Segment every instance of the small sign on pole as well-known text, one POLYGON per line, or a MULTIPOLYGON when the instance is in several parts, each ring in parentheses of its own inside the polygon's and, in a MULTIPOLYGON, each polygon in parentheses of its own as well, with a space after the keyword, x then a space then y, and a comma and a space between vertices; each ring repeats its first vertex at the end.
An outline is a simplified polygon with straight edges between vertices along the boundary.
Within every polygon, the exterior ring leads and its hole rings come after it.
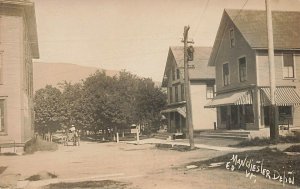
POLYGON ((131 126, 131 133, 136 133, 137 143, 138 145, 139 141, 139 131, 140 133, 139 128, 137 125, 133 124, 131 126))

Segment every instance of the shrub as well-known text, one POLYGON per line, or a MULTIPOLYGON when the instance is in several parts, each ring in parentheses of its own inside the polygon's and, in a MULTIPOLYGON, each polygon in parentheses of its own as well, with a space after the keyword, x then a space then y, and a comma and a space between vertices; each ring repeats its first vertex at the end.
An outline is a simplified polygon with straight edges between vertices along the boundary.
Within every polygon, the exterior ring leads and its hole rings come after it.
POLYGON ((37 151, 54 151, 58 149, 58 145, 54 143, 48 142, 43 140, 38 137, 32 139, 26 143, 24 148, 25 154, 31 154, 37 151))

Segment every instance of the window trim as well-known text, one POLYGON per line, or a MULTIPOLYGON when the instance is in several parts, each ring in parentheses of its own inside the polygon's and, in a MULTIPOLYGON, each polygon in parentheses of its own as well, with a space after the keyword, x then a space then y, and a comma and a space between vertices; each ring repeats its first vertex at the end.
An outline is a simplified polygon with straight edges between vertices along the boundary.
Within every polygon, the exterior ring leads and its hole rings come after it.
POLYGON ((292 80, 296 79, 296 68, 295 57, 295 53, 291 52, 293 53, 286 53, 282 52, 281 54, 282 64, 282 78, 285 80, 292 80), (285 69, 284 62, 284 54, 292 54, 293 56, 293 73, 294 71, 293 76, 295 77, 285 77, 284 74, 284 67, 285 69))
POLYGON ((235 41, 236 43, 235 36, 235 31, 233 27, 232 26, 229 30, 229 38, 230 48, 234 48, 236 45, 236 44, 235 41), (231 30, 233 35, 232 37, 231 35, 231 30), (233 38, 233 42, 232 44, 232 40, 233 38))
MULTIPOLYGON (((0 131, 0 136, 3 135, 1 136, 6 135, 7 135, 7 98, 5 97, 0 97, 0 100, 3 100, 4 104, 4 131, 0 131)), ((1 122, 1 117, 0 120, 1 122)))
POLYGON ((238 78, 240 83, 246 82, 248 80, 248 76, 247 71, 248 70, 247 65, 247 59, 246 55, 241 55, 243 56, 238 57, 237 61, 238 67, 238 78), (240 61, 239 60, 243 58, 245 58, 246 66, 246 73, 245 80, 241 81, 240 68, 240 61))
POLYGON ((223 87, 230 85, 230 71, 229 62, 224 62, 222 65, 222 83, 223 87), (224 64, 228 64, 228 84, 225 85, 224 74, 224 64))

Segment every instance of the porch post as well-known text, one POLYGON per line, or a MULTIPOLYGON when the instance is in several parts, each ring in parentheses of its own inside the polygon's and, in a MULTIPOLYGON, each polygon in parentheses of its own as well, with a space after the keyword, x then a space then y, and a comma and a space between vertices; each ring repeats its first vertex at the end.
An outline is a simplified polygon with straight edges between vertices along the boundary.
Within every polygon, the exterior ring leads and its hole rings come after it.
POLYGON ((238 122, 237 125, 238 123, 238 128, 241 129, 241 117, 240 113, 241 105, 238 105, 237 110, 237 118, 238 116, 237 120, 238 118, 238 122))
POLYGON ((258 88, 259 87, 254 87, 253 92, 253 105, 254 121, 254 129, 258 129, 261 128, 261 118, 260 101, 260 94, 258 88))
POLYGON ((232 129, 231 122, 231 106, 229 105, 225 106, 227 107, 227 116, 226 125, 226 129, 230 129, 228 130, 232 129))
POLYGON ((216 106, 217 112, 217 129, 218 129, 222 128, 221 119, 221 109, 219 105, 217 108, 216 106))

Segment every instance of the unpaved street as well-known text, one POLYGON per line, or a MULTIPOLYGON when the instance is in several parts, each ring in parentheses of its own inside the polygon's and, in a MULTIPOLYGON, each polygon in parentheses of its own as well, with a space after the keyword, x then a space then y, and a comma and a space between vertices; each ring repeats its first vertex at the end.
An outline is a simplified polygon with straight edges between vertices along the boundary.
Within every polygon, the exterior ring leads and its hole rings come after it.
MULTIPOLYGON (((187 152, 181 152, 169 150, 160 150, 149 144, 139 145, 120 143, 102 143, 82 142, 80 147, 59 145, 59 150, 54 152, 38 152, 34 154, 21 156, 0 156, 0 166, 9 166, 0 176, 12 174, 20 174, 19 180, 23 180, 35 174, 45 171, 55 174, 59 178, 39 181, 32 181, 25 184, 26 188, 38 188, 54 181, 59 182, 63 181, 68 182, 94 180, 114 180, 129 183, 132 188, 150 189, 155 188, 167 189, 188 188, 283 188, 279 182, 270 181, 263 178, 258 178, 256 183, 245 177, 245 173, 231 172, 223 168, 218 169, 202 170, 198 169, 192 170, 186 170, 185 165, 187 163, 224 154, 226 152, 221 152, 203 149, 187 152)), ((294 187, 285 186, 284 188, 296 188, 294 187)))

